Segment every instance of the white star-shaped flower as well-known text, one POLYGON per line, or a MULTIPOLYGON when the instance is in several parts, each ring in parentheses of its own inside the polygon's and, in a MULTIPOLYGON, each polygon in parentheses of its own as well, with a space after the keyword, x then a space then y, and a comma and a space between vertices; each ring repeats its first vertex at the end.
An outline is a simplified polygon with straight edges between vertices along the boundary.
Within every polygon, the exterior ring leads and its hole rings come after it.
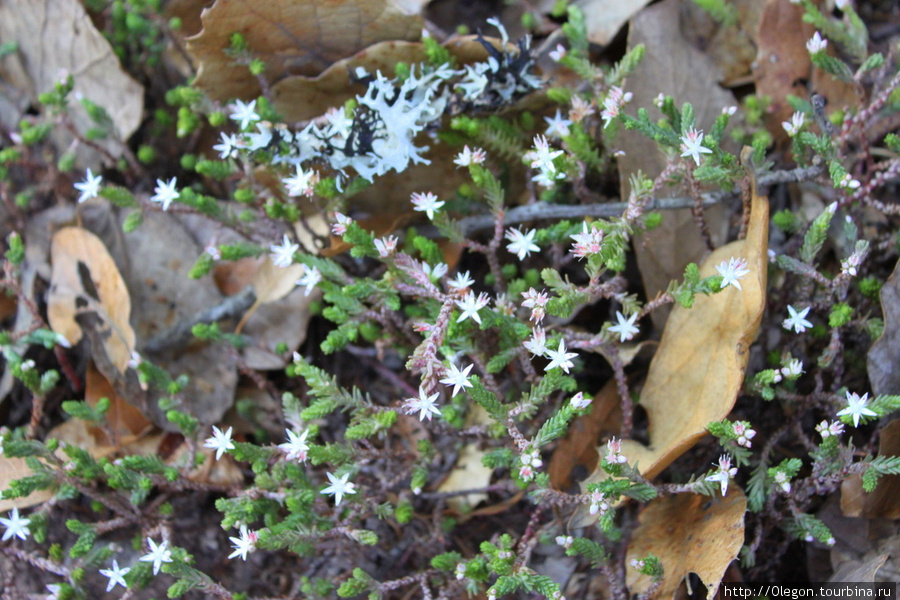
POLYGON ((330 472, 326 473, 331 485, 322 490, 321 494, 334 496, 336 506, 340 505, 344 495, 352 495, 356 493, 355 484, 348 482, 350 473, 346 473, 340 478, 338 478, 330 472))
POLYGON ((544 117, 544 119, 548 124, 545 134, 550 137, 559 138, 565 137, 569 135, 569 127, 573 121, 563 118, 559 109, 557 109, 554 117, 544 117))
POLYGON ((489 298, 486 293, 482 292, 476 297, 473 291, 469 291, 463 299, 454 301, 462 311, 457 320, 458 323, 463 321, 470 317, 479 324, 481 324, 481 318, 478 311, 489 303, 489 298))
POLYGON ((715 267, 722 277, 721 288, 723 289, 730 285, 742 290, 739 280, 745 276, 750 272, 747 266, 746 260, 742 257, 731 257, 728 261, 724 261, 715 267))
POLYGON ((810 54, 816 54, 819 52, 824 51, 827 46, 828 42, 826 39, 823 39, 818 31, 816 31, 813 37, 808 40, 806 44, 807 49, 810 54))
POLYGON ((246 104, 240 100, 235 101, 235 107, 230 117, 233 120, 240 122, 240 129, 242 130, 246 129, 251 122, 259 121, 260 117, 255 111, 256 100, 251 101, 250 103, 246 104))
POLYGON ((726 496, 729 480, 737 474, 737 468, 731 467, 731 458, 727 455, 721 455, 719 461, 717 471, 712 475, 705 478, 708 481, 718 481, 720 485, 722 496, 726 496))
POLYGON ((411 196, 411 200, 414 205, 414 211, 425 212, 429 219, 433 219, 435 211, 439 209, 445 204, 443 201, 439 201, 437 196, 430 192, 424 193, 415 192, 411 196))
POLYGON ((451 363, 444 379, 440 380, 440 382, 448 386, 453 386, 452 396, 455 397, 459 392, 461 388, 465 388, 472 387, 473 384, 469 381, 469 374, 474 365, 470 365, 461 371, 459 369, 455 364, 451 363))
POLYGON ((274 265, 278 267, 285 268, 289 267, 293 262, 293 256, 299 249, 299 245, 292 243, 285 233, 281 245, 272 245, 270 248, 270 257, 274 265))
POLYGON ((455 279, 448 281, 447 285, 454 290, 459 291, 468 289, 475 281, 470 276, 469 270, 463 273, 457 273, 455 279))
POLYGON ((551 151, 547 139, 542 135, 538 135, 534 137, 534 149, 529 153, 532 161, 530 167, 548 171, 551 174, 556 172, 556 167, 553 162, 555 158, 563 154, 563 150, 555 150, 551 151))
POLYGON ((83 202, 88 199, 97 197, 99 193, 101 182, 102 184, 102 175, 93 176, 91 169, 87 169, 85 179, 81 182, 74 184, 75 189, 81 192, 78 199, 79 203, 83 202))
POLYGON ((854 427, 858 427, 861 416, 877 417, 879 415, 867 407, 868 399, 868 392, 861 397, 857 394, 846 391, 848 406, 837 413, 837 416, 852 416, 854 427))
POLYGON ((473 151, 467 144, 462 151, 456 157, 453 162, 460 167, 466 167, 475 164, 482 164, 486 158, 484 150, 476 147, 473 151))
POLYGON ((682 147, 682 157, 691 156, 699 167, 701 161, 700 154, 709 154, 713 151, 703 146, 702 147, 703 134, 702 130, 698 131, 691 127, 687 133, 681 137, 682 147))
POLYGON ((566 352, 566 347, 564 339, 560 339, 558 349, 554 351, 548 349, 545 354, 547 358, 549 358, 551 362, 545 367, 545 371, 549 371, 557 367, 562 368, 565 373, 568 373, 573 364, 570 359, 576 357, 578 353, 570 352, 566 352))
POLYGON ((294 176, 285 178, 282 180, 287 189, 288 196, 293 197, 304 195, 308 197, 312 196, 314 192, 314 185, 318 182, 319 176, 313 169, 308 172, 304 172, 301 166, 297 164, 294 176))
POLYGON ((546 344, 546 335, 544 329, 541 327, 535 327, 532 331, 532 337, 523 342, 523 346, 532 354, 536 356, 544 356, 548 351, 546 344))
POLYGON ((624 315, 621 312, 617 311, 616 316, 618 324, 609 327, 609 331, 620 334, 620 342, 624 342, 633 338, 639 331, 639 327, 635 326, 635 323, 639 313, 634 313, 626 319, 624 315))
POLYGON ((436 405, 436 401, 440 395, 437 393, 429 396, 423 387, 419 387, 419 396, 416 398, 409 398, 405 401, 404 405, 407 414, 412 414, 418 411, 420 422, 427 418, 430 421, 433 415, 439 415, 440 412, 436 405))
POLYGON ((296 284, 299 286, 305 286, 306 288, 304 295, 308 296, 319 282, 323 279, 321 273, 317 267, 307 267, 301 278, 297 280, 296 284))
POLYGON ((810 310, 810 306, 800 311, 798 311, 792 307, 794 306, 788 305, 789 318, 783 321, 783 327, 788 330, 793 329, 795 333, 802 333, 813 326, 812 323, 805 319, 810 310))
POLYGON ((218 427, 213 426, 213 436, 205 440, 204 447, 214 449, 216 450, 216 460, 220 459, 222 455, 227 450, 234 449, 235 447, 231 439, 233 428, 229 427, 227 431, 223 433, 218 427))
POLYGON ((162 204, 162 210, 166 212, 172 201, 180 197, 180 193, 175 188, 177 182, 175 177, 172 177, 168 183, 158 179, 156 180, 157 186, 154 190, 155 194, 150 199, 151 201, 162 204))
POLYGON ((220 159, 234 158, 237 156, 240 143, 237 137, 233 134, 227 134, 224 132, 220 132, 220 143, 213 146, 213 149, 219 152, 220 159))
POLYGON ((127 585, 123 577, 130 572, 130 567, 122 568, 118 566, 117 560, 114 559, 112 563, 112 569, 100 569, 99 573, 109 579, 106 590, 108 592, 112 590, 117 584, 127 589, 127 585))
POLYGON ((794 137, 800 130, 804 124, 805 120, 805 115, 801 112, 795 112, 792 116, 791 121, 782 122, 782 126, 790 137, 794 137))
POLYGON ((2 537, 2 541, 6 541, 13 537, 25 540, 31 532, 28 526, 30 523, 30 519, 20 517, 18 508, 14 507, 10 513, 8 518, 0 518, 0 522, 6 529, 2 537))
POLYGON ((234 550, 228 557, 229 559, 234 558, 239 556, 246 561, 248 553, 256 549, 256 543, 258 539, 257 533, 249 531, 245 525, 240 525, 240 537, 228 537, 233 544, 234 550))
POLYGON ((278 446, 286 453, 286 459, 291 460, 295 458, 302 463, 307 460, 307 455, 309 447, 306 441, 309 431, 305 430, 299 436, 290 430, 286 429, 285 431, 288 441, 278 446))
POLYGON ((518 228, 511 228, 505 233, 505 238, 511 242, 507 247, 508 251, 518 256, 519 260, 523 260, 533 252, 538 252, 540 249, 538 245, 534 243, 534 238, 536 234, 536 230, 532 229, 524 233, 518 228))
POLYGON ((148 537, 147 542, 151 550, 148 554, 138 559, 142 562, 153 562, 153 574, 157 575, 163 563, 167 563, 172 562, 171 551, 167 550, 168 542, 164 540, 161 544, 157 545, 154 540, 148 537))

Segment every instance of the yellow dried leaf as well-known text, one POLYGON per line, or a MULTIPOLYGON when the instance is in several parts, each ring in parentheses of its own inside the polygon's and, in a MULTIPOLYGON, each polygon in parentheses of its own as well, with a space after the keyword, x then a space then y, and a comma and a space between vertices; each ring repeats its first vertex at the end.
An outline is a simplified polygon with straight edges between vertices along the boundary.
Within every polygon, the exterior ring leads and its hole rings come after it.
MULTIPOLYGON (((732 409, 743 382, 750 347, 756 336, 764 308, 767 276, 768 216, 768 198, 756 194, 756 183, 753 179, 750 221, 746 238, 720 247, 705 260, 700 270, 701 277, 717 275, 716 266, 732 257, 744 257, 751 272, 741 280, 742 291, 730 286, 718 294, 696 297, 693 308, 675 307, 671 313, 640 397, 640 405, 646 410, 649 420, 648 447, 632 439, 622 441, 622 452, 631 464, 637 463, 642 474, 649 479, 653 478, 696 443, 706 432, 707 424, 725 418, 732 409)), ((606 479, 605 472, 599 469, 583 485, 606 479)), ((574 524, 595 520, 582 511, 575 518, 574 524)))
MULTIPOLYGON (((482 459, 486 452, 480 450, 473 444, 469 444, 462 449, 457 459, 456 465, 447 478, 442 482, 437 491, 443 493, 460 491, 481 488, 488 486, 494 469, 483 466, 482 459)), ((479 492, 460 496, 454 496, 447 499, 448 506, 457 512, 463 512, 466 505, 471 508, 487 498, 487 494, 479 492)))
POLYGON ((120 372, 124 373, 135 346, 135 335, 130 323, 131 301, 126 285, 115 263, 101 240, 86 230, 74 226, 60 229, 54 236, 51 245, 52 272, 48 300, 48 321, 53 330, 63 335, 74 345, 81 339, 82 331, 75 318, 80 314, 95 313, 102 321, 103 349, 93 348, 93 352, 103 351, 120 372))
POLYGON ((711 498, 694 494, 681 494, 652 500, 642 512, 639 524, 632 535, 626 557, 626 581, 630 591, 639 594, 646 592, 652 583, 648 577, 641 574, 631 565, 631 561, 644 558, 651 553, 660 559, 664 572, 663 581, 655 597, 665 600, 672 599, 682 580, 691 573, 696 573, 707 587, 707 598, 714 598, 726 569, 737 556, 744 542, 744 517, 746 510, 746 496, 735 486, 731 486, 728 496, 711 498))

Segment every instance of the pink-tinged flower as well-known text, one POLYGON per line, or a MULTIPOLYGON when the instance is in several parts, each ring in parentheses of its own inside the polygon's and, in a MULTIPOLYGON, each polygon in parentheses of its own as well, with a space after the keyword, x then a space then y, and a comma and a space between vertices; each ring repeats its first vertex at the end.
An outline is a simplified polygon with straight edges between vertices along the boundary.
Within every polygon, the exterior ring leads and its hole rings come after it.
POLYGON ((574 241, 573 247, 571 253, 578 258, 584 258, 600 252, 604 235, 603 231, 592 224, 589 231, 587 222, 583 222, 583 228, 581 233, 570 236, 574 241))
POLYGON ((754 429, 750 428, 748 423, 741 421, 737 421, 732 424, 733 433, 738 437, 736 441, 738 445, 748 448, 752 446, 751 440, 757 433, 754 429))
POLYGON ((737 474, 737 468, 731 467, 731 458, 727 455, 720 456, 716 472, 705 478, 708 481, 719 481, 722 495, 724 497, 727 493, 727 489, 730 479, 737 474))
POLYGON ((570 402, 575 409, 581 410, 586 408, 592 403, 592 398, 586 397, 583 392, 579 392, 571 398, 570 402))
POLYGON ((824 420, 816 426, 816 429, 820 434, 823 440, 827 439, 829 437, 836 437, 841 435, 844 430, 844 424, 839 421, 833 421, 830 423, 826 420, 824 420))
POLYGON ((583 99, 578 95, 574 95, 571 100, 572 107, 569 112, 569 119, 574 123, 580 123, 584 118, 595 113, 592 103, 583 99))
POLYGON ((810 54, 816 54, 826 49, 828 42, 826 39, 823 39, 818 31, 816 31, 813 36, 813 37, 808 40, 806 44, 807 49, 810 54))
POLYGON ((301 463, 307 461, 309 447, 306 441, 309 431, 305 430, 299 436, 290 430, 286 429, 285 431, 288 441, 278 445, 286 454, 286 459, 289 460, 297 459, 301 463))
POLYGON ((254 551, 258 540, 258 536, 257 532, 249 531, 245 525, 240 525, 240 537, 229 537, 229 540, 232 542, 234 550, 228 557, 229 559, 234 558, 239 556, 246 561, 248 553, 254 551))
POLYGON ((590 495, 590 501, 589 512, 591 515, 595 515, 599 514, 601 517, 607 513, 610 509, 611 505, 605 494, 600 492, 592 492, 590 495))
POLYGON ((396 250, 398 239, 396 236, 388 236, 383 238, 375 238, 374 243, 380 257, 385 258, 393 254, 396 250))
POLYGON ((540 327, 535 327, 532 331, 532 337, 524 342, 523 343, 524 347, 536 356, 543 356, 547 354, 546 337, 544 329, 540 327))
POLYGON ((308 172, 304 172, 300 165, 296 165, 295 175, 282 180, 287 190, 288 196, 295 197, 303 195, 309 197, 313 196, 314 190, 314 186, 318 183, 319 179, 318 173, 312 170, 308 172))
POLYGON ((472 151, 467 144, 465 147, 464 145, 464 150, 459 153, 454 161, 459 167, 466 167, 475 164, 482 164, 486 158, 485 151, 480 148, 474 148, 472 151))
POLYGON ((545 315, 545 308, 548 301, 548 294, 542 291, 538 292, 533 287, 522 294, 523 298, 522 307, 533 309, 529 318, 536 323, 541 323, 545 315))
POLYGON ((435 211, 441 208, 446 203, 442 201, 439 201, 437 196, 430 192, 424 193, 415 192, 411 196, 411 200, 414 205, 414 211, 425 212, 429 219, 433 219, 435 211))
POLYGON ((699 167, 701 160, 700 155, 713 153, 711 149, 702 146, 703 134, 702 130, 698 131, 691 127, 685 135, 681 137, 681 141, 682 157, 691 156, 699 167))
POLYGON ((353 222, 351 218, 339 212, 335 212, 335 222, 332 226, 331 230, 333 235, 338 236, 343 236, 346 232, 347 226, 353 222))
POLYGON ((627 458, 621 454, 621 440, 616 440, 614 437, 607 442, 607 453, 605 459, 609 464, 623 464, 627 463, 627 458))
POLYGON ((632 97, 632 93, 626 93, 619 87, 615 86, 610 89, 608 94, 603 103, 605 109, 600 113, 603 120, 605 129, 620 113, 621 109, 626 103, 630 101, 632 97))
POLYGON ((567 55, 567 49, 561 44, 557 44, 556 48, 548 53, 548 54, 552 61, 558 62, 567 55))

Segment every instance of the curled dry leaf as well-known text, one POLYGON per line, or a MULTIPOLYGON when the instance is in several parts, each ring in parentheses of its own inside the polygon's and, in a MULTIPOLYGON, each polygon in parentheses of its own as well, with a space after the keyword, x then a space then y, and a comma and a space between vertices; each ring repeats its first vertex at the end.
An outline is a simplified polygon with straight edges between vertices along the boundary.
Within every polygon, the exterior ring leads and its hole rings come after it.
MULTIPOLYGON (((862 489, 862 475, 855 474, 843 481, 841 487, 841 508, 845 516, 854 517, 898 519, 900 515, 900 475, 884 475, 879 480, 876 488, 872 493, 867 493, 862 489)), ((879 456, 888 457, 900 455, 900 420, 894 420, 881 430, 879 442, 879 456)))
POLYGON ((880 297, 884 318, 884 331, 868 352, 867 369, 873 392, 877 395, 885 395, 900 394, 900 369, 895 368, 900 362, 900 262, 898 262, 894 270, 881 289, 880 297))
POLYGON ((189 40, 188 50, 200 64, 195 84, 214 99, 222 101, 234 98, 251 99, 261 94, 259 83, 246 66, 239 64, 227 53, 233 33, 242 33, 253 56, 261 59, 267 64, 263 77, 272 84, 289 75, 315 76, 340 59, 350 56, 377 42, 392 40, 414 41, 420 39, 423 22, 419 15, 409 14, 393 0, 333 0, 313 2, 297 2, 293 0, 270 0, 262 3, 249 0, 217 0, 211 8, 204 10, 202 15, 203 31, 189 40))
MULTIPOLYGON (((0 3, 0 40, 16 42, 17 53, 9 58, 17 64, 12 73, 0 67, 0 80, 9 81, 34 102, 39 94, 52 90, 63 73, 71 74, 74 79, 74 95, 92 101, 106 110, 115 129, 113 135, 124 141, 138 128, 143 115, 143 88, 123 70, 109 43, 96 28, 78 0, 8 0, 0 3)), ((78 101, 68 104, 75 126, 82 134, 95 125, 78 101)), ((97 163, 97 153, 92 151, 79 156, 88 166, 97 163)), ((99 144, 110 149, 116 149, 109 141, 97 140, 99 144)), ((57 141, 61 149, 66 149, 71 140, 57 141)), ((9 127, 14 128, 19 116, 13 115, 14 121, 9 127)))
MULTIPOLYGON (((649 445, 645 446, 634 440, 623 440, 622 451, 631 465, 637 463, 642 474, 649 479, 653 478, 696 443, 705 434, 708 423, 724 419, 732 409, 743 382, 750 347, 756 336, 764 308, 767 276, 768 218, 768 199, 756 193, 756 182, 752 180, 751 216, 746 239, 733 242, 713 251, 700 268, 701 277, 716 275, 715 266, 734 257, 744 257, 751 272, 741 280, 742 290, 731 287, 715 295, 696 297, 693 308, 675 307, 670 316, 641 394, 640 403, 647 413, 649 421, 649 445)), ((584 484, 605 479, 605 472, 598 470, 584 484)), ((575 522, 594 521, 583 511, 576 515, 575 522)))
POLYGON ((135 334, 130 324, 131 300, 124 280, 102 241, 92 233, 76 227, 67 227, 58 231, 53 237, 51 248, 52 267, 50 289, 48 297, 48 321, 53 330, 62 335, 72 344, 76 344, 82 338, 82 328, 75 318, 80 314, 95 313, 100 320, 100 333, 104 341, 102 348, 92 347, 92 353, 104 352, 110 361, 122 374, 125 370, 135 346, 135 334))
POLYGON ((744 519, 747 501, 742 491, 732 484, 727 496, 708 497, 695 494, 679 494, 652 500, 641 513, 638 527, 633 532, 626 556, 626 581, 630 591, 639 594, 645 593, 653 583, 648 577, 639 573, 631 564, 631 560, 639 560, 651 553, 660 559, 664 572, 662 583, 655 597, 664 600, 672 600, 683 579, 691 573, 696 573, 707 587, 707 598, 714 598, 726 570, 738 554, 744 542, 744 519))

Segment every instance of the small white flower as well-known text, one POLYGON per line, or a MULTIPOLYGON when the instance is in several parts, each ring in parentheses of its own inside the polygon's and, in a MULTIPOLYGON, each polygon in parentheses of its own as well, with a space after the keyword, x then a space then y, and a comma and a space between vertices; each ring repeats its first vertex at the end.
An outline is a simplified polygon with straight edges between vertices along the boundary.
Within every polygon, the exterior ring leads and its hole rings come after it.
POLYGON ((574 242, 572 250, 569 251, 578 258, 583 258, 588 257, 601 251, 604 234, 603 230, 591 224, 589 231, 587 222, 583 222, 582 232, 570 236, 574 242))
POLYGON ((540 249, 538 245, 534 243, 534 238, 536 234, 536 230, 532 229, 524 233, 518 228, 511 228, 505 233, 505 238, 511 242, 507 246, 508 251, 518 256, 519 260, 523 260, 533 252, 538 252, 540 249))
POLYGON ((274 245, 270 246, 270 257, 274 265, 281 268, 287 268, 292 264, 294 255, 299 249, 299 245, 292 243, 285 233, 281 245, 274 245))
POLYGON ((554 538, 557 545, 561 546, 567 549, 571 546, 574 541, 573 536, 567 536, 561 535, 554 538))
POLYGON ((551 151, 547 139, 542 135, 538 135, 534 137, 534 150, 529 153, 531 156, 531 167, 536 168, 554 173, 556 172, 556 168, 553 162, 555 158, 563 154, 562 150, 551 151))
POLYGON ((748 423, 741 421, 736 421, 732 426, 734 434, 738 436, 736 441, 738 445, 748 448, 752 448, 752 444, 751 440, 756 436, 757 432, 750 427, 748 423))
POLYGON ((213 149, 219 152, 220 159, 234 158, 237 156, 240 143, 237 137, 233 134, 227 134, 224 132, 220 132, 220 143, 214 146, 213 149))
POLYGON ((295 197, 303 195, 310 198, 314 192, 314 186, 319 180, 319 175, 314 171, 304 172, 300 165, 296 165, 295 176, 285 178, 282 180, 287 189, 288 196, 295 197))
POLYGON ((469 291, 463 299, 454 301, 462 311, 457 320, 457 323, 462 322, 470 317, 477 323, 481 325, 481 318, 478 311, 486 306, 489 302, 489 298, 486 293, 482 292, 476 297, 473 291, 469 291))
POLYGON ((627 463, 627 458, 621 454, 621 440, 616 440, 614 437, 608 441, 607 448, 607 454, 605 458, 606 461, 611 464, 623 464, 627 463))
POLYGON ((726 106, 722 108, 722 114, 725 115, 730 116, 734 116, 737 112, 738 108, 735 104, 730 106, 726 106))
POLYGON ((79 203, 83 202, 88 199, 97 197, 99 193, 101 182, 102 184, 102 175, 93 176, 91 169, 87 169, 85 179, 81 182, 74 184, 74 187, 81 192, 78 199, 79 203))
POLYGON ((309 447, 306 441, 309 431, 305 429, 302 434, 298 435, 291 430, 285 429, 288 441, 278 445, 286 454, 286 459, 291 460, 296 458, 299 462, 305 462, 308 457, 307 455, 309 447))
POLYGON ((556 48, 548 53, 548 54, 552 61, 558 62, 567 55, 567 49, 561 44, 557 44, 556 48))
POLYGON ((397 236, 388 236, 383 238, 375 238, 374 243, 380 257, 385 258, 395 253, 398 240, 397 236))
POLYGON ((586 397, 583 392, 579 392, 573 396, 570 401, 572 406, 576 409, 581 410, 589 406, 592 402, 592 398, 586 397))
POLYGON ((523 299, 522 304, 523 307, 532 309, 530 319, 536 323, 541 323, 545 315, 545 308, 549 299, 547 293, 543 291, 538 292, 533 288, 531 288, 522 294, 523 299))
POLYGON ((326 473, 331 485, 322 490, 321 494, 334 496, 336 506, 340 505, 344 495, 352 495, 356 493, 355 484, 348 481, 350 474, 346 473, 340 478, 335 477, 331 472, 326 473))
POLYGON ((207 438, 203 447, 214 449, 216 450, 216 460, 220 459, 222 455, 227 450, 234 449, 235 447, 231 439, 233 428, 229 427, 227 431, 223 433, 218 427, 213 426, 213 437, 207 438))
POLYGON ((781 487, 783 492, 788 493, 791 491, 791 484, 788 476, 785 472, 781 471, 777 471, 774 476, 774 482, 781 487))
POLYGON ((240 525, 240 537, 228 537, 233 544, 234 550, 228 557, 230 559, 239 556, 246 561, 248 553, 256 549, 256 543, 258 539, 258 533, 249 531, 245 525, 240 525))
POLYGON ((484 149, 478 148, 474 148, 474 150, 470 150, 469 146, 465 145, 463 151, 461 151, 453 162, 460 167, 466 167, 475 164, 482 164, 486 158, 484 149))
POLYGON ((598 514, 602 517, 611 509, 611 505, 605 494, 600 492, 591 492, 590 499, 589 514, 594 515, 598 514))
POLYGON ((742 290, 739 280, 748 274, 750 271, 747 267, 747 261, 742 257, 731 257, 728 261, 724 261, 715 267, 723 279, 721 285, 722 289, 730 285, 742 290))
POLYGON ((237 100, 234 108, 230 117, 233 120, 240 122, 240 129, 243 130, 247 128, 250 123, 260 120, 260 116, 255 111, 256 100, 251 101, 250 103, 246 104, 240 100, 237 100))
POLYGON ((810 54, 816 54, 819 52, 824 51, 827 46, 828 42, 827 40, 823 39, 818 31, 816 31, 813 37, 807 41, 806 45, 807 49, 810 54))
POLYGON ((701 160, 700 154, 708 154, 713 153, 711 149, 702 146, 703 134, 702 130, 698 131, 691 127, 685 135, 681 137, 682 147, 682 157, 691 157, 699 167, 701 160))
POLYGON ((439 396, 439 393, 428 395, 424 388, 420 387, 418 398, 409 398, 405 400, 404 407, 407 414, 412 414, 418 411, 420 422, 427 418, 430 421, 433 415, 440 415, 440 410, 436 407, 436 402, 439 396))
POLYGON ((467 289, 476 282, 471 278, 469 271, 462 273, 458 273, 454 279, 447 282, 448 287, 459 292, 467 289))
POLYGON ((848 406, 837 413, 837 416, 843 416, 848 415, 852 417, 854 427, 858 427, 861 416, 877 417, 879 415, 867 407, 868 401, 868 392, 861 397, 857 394, 846 391, 848 406))
POLYGON ((812 327, 812 323, 805 319, 810 310, 810 306, 799 312, 790 305, 788 306, 789 318, 783 321, 783 327, 788 330, 793 329, 795 333, 803 333, 807 329, 812 327))
POLYGON ((569 135, 569 126, 572 125, 572 121, 563 118, 559 109, 557 109, 554 117, 544 117, 544 119, 548 124, 545 134, 552 138, 562 138, 569 135))
POLYGON ((451 363, 448 371, 445 373, 446 377, 439 382, 449 386, 453 386, 452 397, 455 397, 461 389, 472 387, 473 384, 469 381, 469 374, 474 365, 470 365, 461 371, 459 369, 455 364, 451 363))
POLYGON ((317 267, 307 267, 301 278, 297 280, 296 284, 299 286, 305 286, 306 288, 304 295, 308 296, 319 282, 322 280, 322 276, 317 267))
POLYGON ((177 183, 175 176, 167 182, 157 179, 157 187, 154 189, 155 195, 150 198, 151 201, 162 204, 163 211, 166 211, 170 205, 172 201, 180 197, 180 193, 175 188, 177 183))
POLYGON ((161 544, 157 545, 154 540, 148 537, 147 542, 151 551, 139 559, 142 562, 153 562, 153 574, 157 576, 163 563, 167 563, 172 562, 171 551, 167 550, 168 542, 164 540, 161 544))
POLYGON ((535 327, 532 331, 532 337, 524 342, 523 341, 523 346, 535 356, 545 356, 548 350, 546 344, 546 335, 544 329, 541 327, 535 327))
POLYGON ((118 566, 117 560, 112 560, 112 569, 100 569, 99 573, 109 579, 106 590, 108 592, 112 590, 117 584, 127 589, 127 585, 123 577, 130 572, 130 567, 122 568, 118 566))
POLYGON ((731 458, 727 455, 721 455, 717 467, 717 471, 712 475, 705 478, 708 481, 718 481, 720 484, 722 496, 727 495, 727 489, 730 479, 737 474, 737 468, 731 468, 731 458))
POLYGON ((14 507, 10 513, 8 518, 0 518, 0 522, 6 529, 2 537, 2 541, 6 541, 13 537, 25 540, 31 532, 28 526, 30 523, 30 519, 20 517, 18 508, 14 507))
POLYGON ((622 312, 616 311, 616 316, 618 324, 609 327, 609 331, 620 334, 620 343, 630 340, 639 332, 639 328, 635 324, 637 318, 639 314, 638 313, 634 313, 626 319, 622 312))
POLYGON ((781 374, 788 378, 795 378, 800 376, 803 372, 803 364, 799 359, 794 359, 789 362, 789 364, 781 369, 781 374))
POLYGON ((805 122, 805 116, 803 113, 798 111, 793 114, 790 122, 786 121, 782 122, 782 126, 791 138, 799 133, 805 122))
POLYGON ((442 201, 439 201, 437 196, 430 192, 424 193, 415 192, 411 196, 411 200, 414 205, 414 211, 425 212, 429 219, 433 220, 435 211, 441 208, 446 203, 442 201))
POLYGON ((546 357, 550 359, 550 363, 545 367, 545 371, 549 371, 557 367, 561 368, 566 374, 573 365, 570 359, 576 357, 577 353, 565 351, 567 350, 564 339, 560 339, 558 347, 555 351, 547 349, 545 353, 546 357))
POLYGON ((830 423, 826 420, 824 420, 816 426, 816 429, 820 434, 823 440, 829 437, 842 435, 844 429, 844 424, 839 421, 833 421, 830 423))

